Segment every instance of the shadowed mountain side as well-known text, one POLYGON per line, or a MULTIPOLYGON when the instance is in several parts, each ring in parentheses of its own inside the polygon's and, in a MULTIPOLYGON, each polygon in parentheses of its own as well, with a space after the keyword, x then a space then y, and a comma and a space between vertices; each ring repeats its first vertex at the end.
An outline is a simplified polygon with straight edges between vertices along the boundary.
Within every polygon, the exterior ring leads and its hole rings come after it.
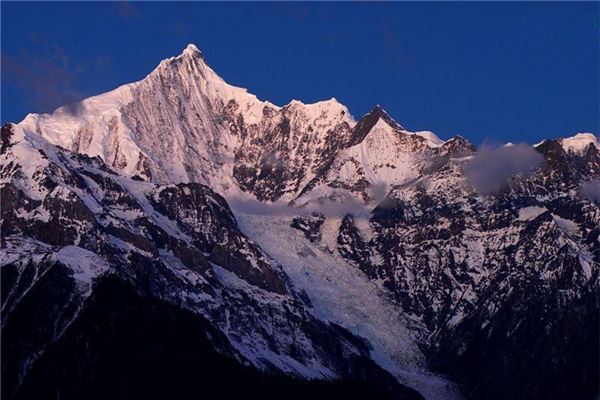
MULTIPOLYGON (((267 375, 219 353, 214 348, 221 348, 233 352, 226 338, 201 317, 160 301, 138 295, 132 287, 114 278, 108 278, 99 282, 86 309, 60 340, 52 344, 37 362, 12 399, 103 399, 232 398, 240 396, 265 399, 304 399, 316 396, 321 397, 400 399, 422 399, 417 393, 400 385, 388 374, 365 359, 354 359, 346 366, 363 379, 348 379, 336 381, 307 381, 281 375, 267 375)), ((39 299, 34 298, 7 321, 1 344, 6 350, 16 341, 21 340, 12 328, 35 314, 26 307, 34 306, 39 299)), ((8 385, 3 385, 3 398, 9 399, 8 385)))

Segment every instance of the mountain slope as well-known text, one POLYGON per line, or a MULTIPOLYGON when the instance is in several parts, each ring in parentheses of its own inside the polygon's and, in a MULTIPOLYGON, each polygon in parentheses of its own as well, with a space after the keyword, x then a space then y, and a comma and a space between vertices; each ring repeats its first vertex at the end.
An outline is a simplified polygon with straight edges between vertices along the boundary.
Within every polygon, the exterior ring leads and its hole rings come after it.
POLYGON ((110 276, 129 285, 142 297, 173 305, 211 324, 228 344, 214 344, 217 351, 268 373, 283 373, 305 379, 357 379, 366 374, 385 381, 392 378, 368 359, 368 345, 347 332, 314 316, 306 296, 294 287, 279 265, 241 232, 233 215, 222 198, 207 187, 195 183, 161 186, 121 176, 107 169, 101 160, 68 152, 14 126, 5 126, 2 131, 3 147, 2 160, 2 340, 9 353, 3 356, 3 389, 8 398, 35 390, 27 384, 46 355, 76 328, 87 313, 100 281, 110 276))
MULTIPOLYGON (((74 399, 135 398, 155 399, 172 398, 188 398, 193 393, 212 398, 219 397, 249 396, 270 399, 288 398, 303 399, 312 396, 374 396, 384 399, 419 399, 414 392, 403 388, 388 377, 371 372, 356 359, 351 367, 363 372, 363 376, 332 381, 324 380, 307 383, 301 379, 283 375, 268 375, 241 364, 230 354, 237 354, 225 337, 206 320, 181 308, 139 295, 135 290, 115 278, 105 278, 99 282, 89 303, 70 329, 46 350, 27 375, 16 398, 74 399)), ((11 339, 3 335, 3 344, 12 344, 11 339)))

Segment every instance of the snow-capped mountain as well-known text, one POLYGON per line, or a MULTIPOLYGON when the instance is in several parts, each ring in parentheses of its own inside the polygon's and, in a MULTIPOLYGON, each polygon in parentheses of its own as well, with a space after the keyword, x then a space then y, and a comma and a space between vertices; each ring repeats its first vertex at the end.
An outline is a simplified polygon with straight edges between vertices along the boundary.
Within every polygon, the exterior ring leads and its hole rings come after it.
POLYGON ((331 188, 344 188, 366 200, 373 199, 372 186, 378 183, 398 184, 412 178, 428 157, 445 153, 452 144, 446 144, 430 132, 408 132, 394 121, 378 106, 356 123, 346 107, 333 99, 308 105, 294 99, 282 108, 261 100, 243 89, 229 85, 207 65, 200 51, 190 44, 181 55, 164 60, 143 80, 85 100, 75 106, 64 107, 49 115, 30 114, 18 125, 26 131, 36 133, 55 145, 93 157, 100 156, 110 168, 126 175, 158 183, 198 182, 207 185, 227 197, 238 196, 271 201, 281 200, 289 202, 323 184, 331 188), (405 157, 396 157, 400 151, 405 157))
POLYGON ((558 140, 558 141, 562 146, 565 151, 569 153, 571 152, 580 154, 588 149, 591 145, 597 149, 600 149, 600 143, 595 135, 588 133, 579 133, 571 137, 565 138, 558 140))
POLYGON ((111 92, 85 100, 76 107, 77 112, 74 116, 70 109, 63 108, 50 115, 30 115, 20 124, 25 130, 36 132, 53 144, 90 156, 101 156, 110 168, 129 176, 137 176, 157 183, 197 182, 209 185, 222 193, 241 191, 251 193, 259 199, 276 200, 285 195, 292 197, 301 190, 316 172, 322 169, 341 136, 348 135, 353 121, 347 109, 334 99, 310 105, 295 101, 281 108, 261 100, 244 90, 227 84, 206 64, 200 51, 193 45, 189 45, 180 56, 163 60, 157 68, 141 81, 121 87, 111 92))
MULTIPOLYGON (((9 398, 75 398, 90 394, 94 384, 73 384, 106 374, 102 349, 113 342, 98 342, 96 337, 132 337, 137 325, 159 327, 167 320, 180 331, 190 329, 203 339, 189 339, 196 354, 207 354, 233 378, 292 388, 296 380, 341 381, 334 396, 357 387, 387 397, 440 399, 591 398, 598 387, 598 324, 600 273, 600 195, 589 188, 600 180, 600 145, 593 133, 542 142, 527 150, 535 161, 530 170, 511 173, 494 193, 480 193, 470 180, 468 169, 481 153, 461 135, 444 141, 431 132, 407 130, 378 106, 357 121, 335 98, 309 105, 295 100, 280 107, 224 82, 208 65, 197 47, 190 44, 179 56, 166 59, 144 79, 47 114, 30 114, 20 123, 3 126, 1 163, 3 395, 9 398), (64 361, 86 349, 76 368, 64 361)), ((170 351, 149 360, 126 359, 132 371, 164 359, 197 369, 203 363, 175 357, 183 350, 174 342, 170 351)), ((495 169, 488 179, 500 179, 495 169)))

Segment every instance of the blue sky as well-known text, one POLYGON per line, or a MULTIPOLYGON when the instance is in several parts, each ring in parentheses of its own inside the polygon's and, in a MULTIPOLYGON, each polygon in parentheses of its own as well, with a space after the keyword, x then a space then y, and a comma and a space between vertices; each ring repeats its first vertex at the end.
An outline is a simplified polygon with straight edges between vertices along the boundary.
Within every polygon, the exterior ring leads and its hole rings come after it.
POLYGON ((209 64, 228 82, 245 87, 261 98, 282 105, 294 98, 309 102, 336 97, 358 118, 380 103, 401 125, 414 130, 432 130, 444 139, 459 133, 477 144, 487 141, 535 142, 543 138, 565 136, 584 131, 599 133, 599 61, 600 3, 197 3, 1 3, 2 122, 21 120, 28 112, 47 112, 62 104, 103 92, 144 77, 164 58, 180 53, 190 41, 203 51, 209 64))

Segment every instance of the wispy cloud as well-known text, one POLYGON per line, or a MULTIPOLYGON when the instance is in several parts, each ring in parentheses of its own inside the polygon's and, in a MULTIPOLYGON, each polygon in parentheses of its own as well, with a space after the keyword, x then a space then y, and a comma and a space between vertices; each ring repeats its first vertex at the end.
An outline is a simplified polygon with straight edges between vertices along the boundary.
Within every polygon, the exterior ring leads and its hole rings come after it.
POLYGON ((2 62, 3 78, 8 84, 15 85, 22 93, 25 99, 38 111, 50 111, 62 105, 67 105, 67 112, 77 113, 77 106, 73 105, 83 97, 76 87, 71 68, 67 61, 56 58, 47 58, 24 51, 16 56, 2 54, 2 62))
POLYGON ((141 14, 137 7, 133 5, 130 1, 117 1, 112 4, 115 11, 121 18, 126 20, 130 19, 139 18, 141 14))
POLYGON ((231 197, 227 199, 227 201, 230 207, 234 212, 243 214, 258 215, 283 216, 292 216, 301 215, 302 213, 299 208, 288 204, 284 202, 276 202, 272 203, 264 202, 249 198, 243 197, 231 197))
POLYGON ((183 38, 188 37, 190 33, 190 29, 189 25, 185 22, 179 22, 179 23, 172 25, 169 27, 169 31, 183 38))
POLYGON ((61 106, 65 106, 66 111, 74 114, 78 112, 78 101, 86 96, 79 83, 83 76, 96 74, 110 68, 111 62, 108 57, 100 57, 85 59, 72 59, 64 48, 43 38, 41 34, 31 33, 30 38, 32 46, 15 54, 2 54, 2 79, 7 85, 15 87, 33 111, 42 112, 50 112, 61 106))
POLYGON ((580 192, 583 197, 593 201, 600 202, 600 180, 593 180, 584 183, 580 188, 580 192))
POLYGON ((260 201, 247 197, 229 197, 227 200, 230 207, 237 213, 254 215, 287 216, 293 217, 318 213, 328 217, 343 217, 349 214, 357 218, 365 218, 369 219, 371 216, 371 208, 384 200, 388 194, 389 188, 387 184, 382 182, 372 185, 371 189, 374 197, 369 206, 348 193, 340 192, 338 195, 320 199, 314 199, 304 202, 301 201, 295 204, 289 204, 283 201, 279 201, 271 203, 260 201))
MULTIPOLYGON (((396 26, 398 22, 387 16, 385 16, 380 23, 378 29, 381 35, 381 44, 384 51, 390 55, 398 66, 403 66, 416 63, 414 57, 408 50, 396 26)), ((380 6, 387 7, 387 4, 383 3, 378 5, 380 6)))
POLYGON ((481 193, 486 194, 491 194, 498 193, 507 183, 510 178, 517 175, 526 176, 530 174, 533 170, 543 162, 543 156, 528 144, 514 144, 495 148, 485 144, 468 163, 465 169, 465 173, 468 183, 475 189, 481 193))
POLYGON ((322 214, 326 217, 343 217, 350 214, 356 217, 368 217, 370 214, 370 209, 364 204, 355 198, 348 196, 341 198, 316 200, 300 205, 291 205, 281 201, 272 203, 264 202, 248 198, 244 198, 238 197, 228 198, 228 203, 234 212, 238 213, 254 215, 285 216, 294 216, 309 215, 313 213, 318 213, 322 214))

